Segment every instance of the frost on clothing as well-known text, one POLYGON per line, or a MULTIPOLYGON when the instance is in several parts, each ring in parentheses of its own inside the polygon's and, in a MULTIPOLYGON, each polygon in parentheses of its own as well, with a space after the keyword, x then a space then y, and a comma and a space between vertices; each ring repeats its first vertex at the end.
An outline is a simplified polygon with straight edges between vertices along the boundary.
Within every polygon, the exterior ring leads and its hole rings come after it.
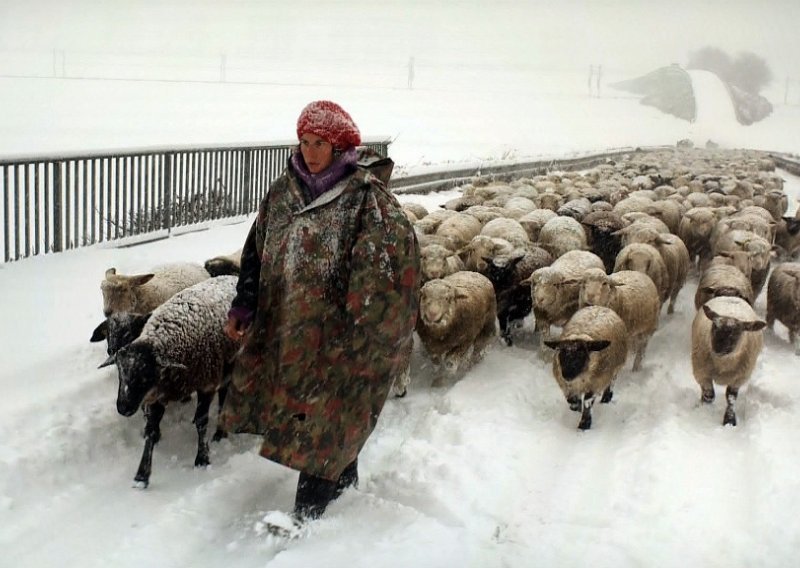
POLYGON ((376 423, 394 378, 406 368, 416 319, 420 271, 418 245, 412 227, 395 198, 369 170, 359 167, 351 176, 307 205, 299 181, 290 168, 272 185, 246 241, 234 306, 255 309, 255 318, 245 337, 232 377, 232 381, 222 419, 227 430, 265 434, 261 455, 306 473, 334 480, 356 457, 376 423))

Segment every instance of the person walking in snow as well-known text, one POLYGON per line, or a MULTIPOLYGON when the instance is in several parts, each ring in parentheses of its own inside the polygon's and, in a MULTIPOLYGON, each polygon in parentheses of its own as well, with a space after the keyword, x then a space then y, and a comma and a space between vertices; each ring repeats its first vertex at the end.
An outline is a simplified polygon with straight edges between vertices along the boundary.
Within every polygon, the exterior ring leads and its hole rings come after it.
POLYGON ((299 143, 281 176, 271 184, 245 241, 236 296, 229 311, 226 333, 241 342, 220 420, 227 431, 263 434, 261 456, 299 471, 293 514, 274 512, 264 518, 270 532, 289 535, 306 521, 320 517, 330 502, 358 481, 357 456, 376 424, 395 377, 407 367, 416 319, 420 281, 419 246, 412 226, 386 185, 394 162, 360 146, 360 131, 350 115, 337 103, 322 100, 307 104, 295 125, 299 143))

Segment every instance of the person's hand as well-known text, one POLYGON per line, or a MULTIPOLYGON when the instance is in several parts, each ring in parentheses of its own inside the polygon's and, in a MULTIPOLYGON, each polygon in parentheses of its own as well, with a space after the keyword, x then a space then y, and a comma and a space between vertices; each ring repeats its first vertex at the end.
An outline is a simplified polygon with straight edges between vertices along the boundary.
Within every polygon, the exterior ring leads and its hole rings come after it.
POLYGON ((226 334, 230 339, 240 342, 246 331, 248 326, 244 325, 239 319, 234 316, 229 316, 224 328, 226 334))

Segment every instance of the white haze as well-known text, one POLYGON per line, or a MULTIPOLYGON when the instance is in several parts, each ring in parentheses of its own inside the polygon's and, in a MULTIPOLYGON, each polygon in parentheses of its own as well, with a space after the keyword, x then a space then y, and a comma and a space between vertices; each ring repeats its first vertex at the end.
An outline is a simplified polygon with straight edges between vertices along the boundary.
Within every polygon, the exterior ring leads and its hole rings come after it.
MULTIPOLYGON (((415 351, 409 396, 390 400, 360 458, 361 486, 345 493, 303 539, 282 550, 266 540, 260 520, 267 510, 291 508, 297 473, 257 457, 258 438, 237 435, 211 447, 211 468, 194 469, 193 404, 171 406, 167 411, 147 491, 130 488, 142 447, 142 416, 123 418, 115 412, 116 371, 95 369, 105 357, 104 345, 87 342, 102 315, 99 281, 108 266, 133 274, 175 260, 201 261, 240 247, 253 216, 129 249, 97 246, 0 265, 0 350, 0 565, 17 568, 196 567, 495 568, 558 567, 793 567, 800 549, 800 441, 800 394, 795 357, 780 323, 770 332, 750 384, 740 393, 738 427, 721 427, 722 401, 701 407, 689 360, 688 336, 697 277, 689 278, 674 315, 663 317, 639 375, 622 371, 612 404, 595 406, 593 430, 580 433, 546 364, 535 355, 530 320, 513 348, 495 344, 485 359, 455 384, 433 390, 425 355, 415 351)), ((534 156, 559 156, 616 146, 671 144, 687 136, 701 146, 708 138, 727 146, 800 152, 798 106, 777 104, 773 115, 750 128, 735 124, 713 78, 697 72, 699 119, 691 125, 603 86, 600 97, 588 96, 587 65, 619 59, 623 79, 684 58, 687 49, 713 42, 730 51, 747 48, 768 57, 798 53, 795 3, 684 2, 500 3, 377 3, 355 2, 291 3, 154 1, 142 2, 0 2, 0 70, 53 72, 51 49, 65 49, 68 71, 107 76, 218 78, 219 51, 239 60, 242 84, 0 78, 0 155, 160 145, 289 140, 301 106, 316 98, 334 98, 351 111, 366 136, 390 135, 398 174, 534 156), (405 64, 412 53, 418 62, 415 89, 406 89, 405 64), (535 72, 513 73, 503 60, 529 62, 535 72), (724 15, 722 31, 708 23, 711 12, 724 15), (264 65, 244 65, 245 55, 264 58, 264 65)), ((794 212, 800 192, 800 179, 782 172, 794 212)), ((399 197, 435 207, 455 193, 399 197)), ((764 296, 755 309, 764 316, 764 296)))

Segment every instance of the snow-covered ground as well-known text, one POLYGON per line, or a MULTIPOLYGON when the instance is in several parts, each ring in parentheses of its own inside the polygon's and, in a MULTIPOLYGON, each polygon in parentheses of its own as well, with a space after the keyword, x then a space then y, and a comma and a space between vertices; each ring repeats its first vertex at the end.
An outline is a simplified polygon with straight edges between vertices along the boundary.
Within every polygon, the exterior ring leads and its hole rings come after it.
MULTIPOLYGON (((199 261, 240 247, 251 218, 131 248, 97 246, 0 265, 0 291, 4 320, 0 328, 0 567, 198 567, 488 567, 793 567, 800 552, 800 441, 800 388, 785 328, 769 332, 752 380, 739 396, 737 428, 721 427, 723 400, 703 407, 691 372, 688 337, 696 278, 689 280, 673 316, 664 316, 638 375, 624 369, 611 404, 595 406, 593 429, 580 433, 547 365, 536 356, 528 322, 514 348, 497 345, 457 383, 434 390, 424 354, 415 351, 409 396, 390 400, 360 458, 361 486, 346 492, 304 538, 281 551, 265 538, 260 521, 266 511, 291 508, 297 473, 257 457, 259 438, 242 434, 212 445, 210 468, 194 469, 193 404, 170 406, 164 419, 149 489, 131 488, 143 443, 141 414, 126 419, 115 412, 116 370, 95 368, 105 357, 105 346, 87 341, 103 315, 99 281, 109 266, 131 274, 171 260, 199 261)), ((703 122, 703 130, 604 88, 601 97, 588 96, 585 70, 546 74, 516 83, 489 63, 485 70, 499 82, 469 81, 458 67, 428 66, 419 54, 415 88, 373 86, 366 79, 312 86, 0 79, 0 155, 157 145, 286 140, 304 103, 330 97, 349 109, 366 135, 390 134, 398 172, 528 156, 559 155, 618 146, 669 144, 691 136, 699 146, 710 138, 721 145, 800 152, 800 107, 779 105, 767 120, 746 128, 719 117, 703 122)), ((541 11, 529 33, 555 44, 563 31, 541 11)), ((440 23, 450 43, 465 35, 477 43, 459 19, 440 23)), ((454 192, 400 198, 434 206, 454 196, 454 192)), ((793 212, 800 194, 800 179, 784 173, 793 212)), ((405 31, 412 36, 426 9, 415 3, 405 31)), ((642 20, 628 22, 632 33, 653 33, 642 20)), ((28 24, 34 41, 43 41, 34 23, 53 20, 32 18, 28 24)), ((320 35, 331 23, 313 19, 313 30, 320 35)), ((179 11, 186 4, 173 0, 158 5, 179 11)), ((116 19, 114 32, 129 40, 125 26, 116 19)), ((342 26, 360 22, 347 12, 338 23, 342 26)), ((666 18, 667 3, 651 13, 666 18)), ((196 3, 207 16, 213 3, 196 3)), ((71 15, 58 3, 56 17, 71 15)), ((242 11, 249 3, 226 3, 242 11)), ((297 46, 315 36, 304 32, 297 46)), ((764 315, 763 294, 755 308, 764 315)), ((278 42, 293 38, 286 29, 278 42)))

